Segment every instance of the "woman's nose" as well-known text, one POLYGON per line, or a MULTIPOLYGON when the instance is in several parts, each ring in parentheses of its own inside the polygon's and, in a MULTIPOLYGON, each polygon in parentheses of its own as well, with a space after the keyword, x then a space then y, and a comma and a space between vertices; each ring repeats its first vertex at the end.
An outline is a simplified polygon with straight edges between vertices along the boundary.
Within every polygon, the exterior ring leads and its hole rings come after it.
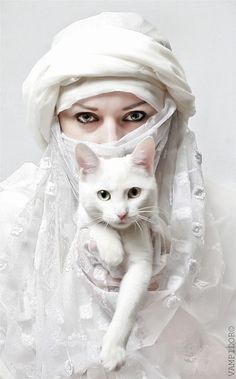
POLYGON ((102 137, 104 142, 110 142, 119 140, 122 136, 119 126, 118 127, 117 123, 110 121, 111 122, 106 122, 102 127, 103 131, 102 129, 103 134, 102 137))

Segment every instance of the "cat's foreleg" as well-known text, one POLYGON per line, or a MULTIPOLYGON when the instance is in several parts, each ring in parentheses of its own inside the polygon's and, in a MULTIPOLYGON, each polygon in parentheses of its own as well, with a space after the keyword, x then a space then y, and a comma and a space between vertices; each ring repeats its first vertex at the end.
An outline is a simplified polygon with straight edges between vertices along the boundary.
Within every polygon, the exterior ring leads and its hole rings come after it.
POLYGON ((116 266, 120 264, 123 260, 124 256, 124 252, 120 236, 116 231, 108 226, 106 227, 102 224, 97 224, 89 227, 91 237, 95 240, 101 259, 107 264, 111 266, 116 266))
POLYGON ((152 265, 150 261, 140 261, 132 264, 124 276, 122 280, 119 293, 115 312, 113 318, 103 339, 103 343, 101 353, 101 360, 104 367, 109 371, 119 368, 125 363, 125 348, 131 331, 134 324, 138 308, 151 280, 152 272, 152 265))

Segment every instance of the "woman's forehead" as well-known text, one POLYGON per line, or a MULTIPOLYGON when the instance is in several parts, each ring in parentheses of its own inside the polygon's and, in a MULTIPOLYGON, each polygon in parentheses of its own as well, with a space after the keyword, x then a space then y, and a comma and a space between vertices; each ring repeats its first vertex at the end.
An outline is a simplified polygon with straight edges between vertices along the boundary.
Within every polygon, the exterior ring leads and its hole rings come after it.
POLYGON ((98 95, 89 97, 85 99, 82 99, 74 103, 69 109, 76 108, 88 109, 92 111, 96 111, 102 108, 107 109, 110 107, 115 108, 119 108, 119 110, 126 111, 142 105, 148 106, 154 109, 149 103, 140 98, 133 94, 124 92, 111 92, 98 95))

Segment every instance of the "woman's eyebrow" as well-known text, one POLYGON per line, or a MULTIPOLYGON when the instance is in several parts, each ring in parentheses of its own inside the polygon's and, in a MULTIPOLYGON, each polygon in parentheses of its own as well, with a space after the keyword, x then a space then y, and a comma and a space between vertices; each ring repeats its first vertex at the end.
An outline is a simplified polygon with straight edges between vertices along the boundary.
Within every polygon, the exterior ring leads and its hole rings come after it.
MULTIPOLYGON (((131 109, 137 106, 148 102, 144 101, 141 101, 141 102, 136 103, 126 107, 121 110, 126 110, 131 109)), ((98 109, 93 107, 85 106, 81 104, 78 102, 77 102, 73 105, 77 105, 81 107, 81 108, 88 109, 95 111, 98 111, 98 109)))
POLYGON ((125 110, 131 109, 137 106, 148 102, 144 101, 141 101, 141 102, 136 103, 122 109, 125 110))

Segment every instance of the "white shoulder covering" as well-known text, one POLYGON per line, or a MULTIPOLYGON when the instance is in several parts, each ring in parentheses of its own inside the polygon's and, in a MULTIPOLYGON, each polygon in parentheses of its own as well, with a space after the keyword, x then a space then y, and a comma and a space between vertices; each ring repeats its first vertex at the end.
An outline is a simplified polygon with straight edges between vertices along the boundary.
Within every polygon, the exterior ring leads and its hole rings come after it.
POLYGON ((207 193, 208 201, 211 211, 214 215, 215 221, 222 245, 223 249, 224 256, 224 260, 226 265, 225 276, 225 282, 230 285, 236 288, 236 277, 235 273, 236 261, 236 232, 236 188, 226 186, 209 178, 204 178, 207 193))
POLYGON ((15 379, 6 367, 0 359, 0 379, 15 379))
POLYGON ((17 170, 10 176, 7 179, 0 183, 0 236, 1 248, 2 250, 5 246, 6 241, 12 227, 17 216, 21 210, 25 205, 31 194, 35 184, 34 181, 38 167, 32 163, 25 163, 17 170))

